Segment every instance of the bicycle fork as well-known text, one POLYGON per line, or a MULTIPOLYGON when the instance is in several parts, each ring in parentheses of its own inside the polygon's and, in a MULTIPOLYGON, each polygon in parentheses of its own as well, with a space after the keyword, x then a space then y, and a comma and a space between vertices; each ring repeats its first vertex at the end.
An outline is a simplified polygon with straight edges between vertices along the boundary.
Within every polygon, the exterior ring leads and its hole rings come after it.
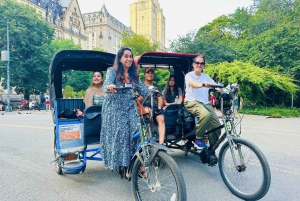
POLYGON ((227 120, 224 122, 226 126, 225 125, 225 130, 226 136, 228 140, 230 150, 233 160, 235 168, 238 170, 239 165, 238 165, 235 153, 234 154, 234 149, 236 149, 237 149, 239 157, 239 161, 241 165, 244 165, 244 160, 240 145, 234 143, 233 138, 233 136, 237 136, 236 133, 235 126, 234 128, 232 120, 227 120), (235 147, 236 145, 236 148, 235 147))

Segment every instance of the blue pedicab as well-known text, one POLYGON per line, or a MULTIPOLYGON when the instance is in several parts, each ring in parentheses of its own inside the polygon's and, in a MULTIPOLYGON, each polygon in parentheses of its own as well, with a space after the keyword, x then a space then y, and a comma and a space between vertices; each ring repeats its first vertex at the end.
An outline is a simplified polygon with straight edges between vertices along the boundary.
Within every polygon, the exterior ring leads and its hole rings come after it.
MULTIPOLYGON (((75 50, 66 50, 56 53, 52 59, 50 67, 50 97, 54 126, 54 141, 55 169, 58 174, 79 174, 85 171, 88 160, 102 161, 100 153, 101 148, 100 146, 101 114, 102 109, 101 106, 92 106, 85 109, 83 99, 63 98, 62 87, 63 72, 69 70, 92 71, 106 71, 108 67, 112 66, 116 55, 97 51, 75 50), (84 119, 78 118, 75 111, 77 109, 84 110, 84 119)), ((139 96, 138 89, 126 87, 116 89, 121 93, 131 93, 135 104, 136 113, 139 118, 139 132, 133 136, 135 144, 132 150, 132 154, 129 167, 121 167, 117 170, 121 177, 131 181, 132 185, 133 195, 135 200, 162 200, 183 201, 187 200, 185 183, 182 174, 172 157, 166 153, 172 150, 157 143, 152 136, 150 127, 152 115, 147 115, 139 114, 137 108, 136 100, 139 96), (141 174, 140 169, 143 165, 147 174, 146 178, 141 174)), ((155 90, 149 89, 152 99, 155 90)))

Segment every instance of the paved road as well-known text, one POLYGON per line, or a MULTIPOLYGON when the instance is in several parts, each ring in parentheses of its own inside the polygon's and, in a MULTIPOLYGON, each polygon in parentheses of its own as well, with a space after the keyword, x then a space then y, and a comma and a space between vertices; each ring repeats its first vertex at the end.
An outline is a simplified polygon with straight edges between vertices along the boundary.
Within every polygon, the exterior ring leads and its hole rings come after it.
MULTIPOLYGON (((0 115, 0 200, 8 201, 25 200, 59 200, 90 200, 113 201, 120 200, 128 201, 132 200, 131 189, 131 183, 120 179, 117 173, 104 169, 101 162, 89 161, 85 172, 79 175, 58 175, 54 169, 54 165, 49 163, 53 158, 53 126, 51 114, 43 111, 30 114, 13 112, 0 115)), ((271 169, 272 181, 269 193, 261 200, 272 201, 280 201, 284 200, 295 201, 300 199, 300 151, 299 147, 300 141, 300 118, 284 118, 278 119, 255 116, 245 115, 242 124, 243 132, 242 136, 256 144, 263 152, 267 158, 271 169)), ((198 158, 190 153, 187 158, 179 151, 175 151, 172 155, 181 169, 185 179, 189 201, 210 200, 208 201, 227 200, 238 201, 240 199, 231 194, 222 181, 217 167, 209 167, 200 163, 198 158)))

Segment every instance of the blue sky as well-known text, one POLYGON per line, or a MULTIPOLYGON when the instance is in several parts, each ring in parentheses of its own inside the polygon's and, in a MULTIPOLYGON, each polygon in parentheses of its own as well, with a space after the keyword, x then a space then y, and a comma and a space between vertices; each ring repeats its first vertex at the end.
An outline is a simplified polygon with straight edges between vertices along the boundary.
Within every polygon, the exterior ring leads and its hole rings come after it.
MULTIPOLYGON (((164 15, 166 20, 166 44, 168 47, 168 40, 173 40, 178 38, 178 36, 185 36, 188 32, 196 30, 212 21, 219 16, 233 13, 239 7, 248 7, 252 5, 252 0, 158 0, 160 6, 163 10, 164 15)), ((129 16, 129 5, 132 3, 137 2, 137 0, 109 0, 105 1, 101 0, 78 0, 79 5, 82 13, 92 12, 99 11, 102 7, 104 3, 109 13, 125 25, 130 27, 129 16)))

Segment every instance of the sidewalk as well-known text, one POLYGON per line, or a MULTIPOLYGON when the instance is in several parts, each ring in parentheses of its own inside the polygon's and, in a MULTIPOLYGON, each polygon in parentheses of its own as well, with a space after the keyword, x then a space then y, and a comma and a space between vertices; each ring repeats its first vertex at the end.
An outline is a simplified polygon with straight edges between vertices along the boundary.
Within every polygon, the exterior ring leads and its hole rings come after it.
POLYGON ((11 111, 13 112, 0 111, 0 116, 3 115, 23 115, 21 114, 29 115, 33 115, 31 114, 38 115, 51 115, 52 113, 52 112, 48 110, 49 111, 41 110, 42 111, 34 110, 23 110, 19 111, 11 111))

